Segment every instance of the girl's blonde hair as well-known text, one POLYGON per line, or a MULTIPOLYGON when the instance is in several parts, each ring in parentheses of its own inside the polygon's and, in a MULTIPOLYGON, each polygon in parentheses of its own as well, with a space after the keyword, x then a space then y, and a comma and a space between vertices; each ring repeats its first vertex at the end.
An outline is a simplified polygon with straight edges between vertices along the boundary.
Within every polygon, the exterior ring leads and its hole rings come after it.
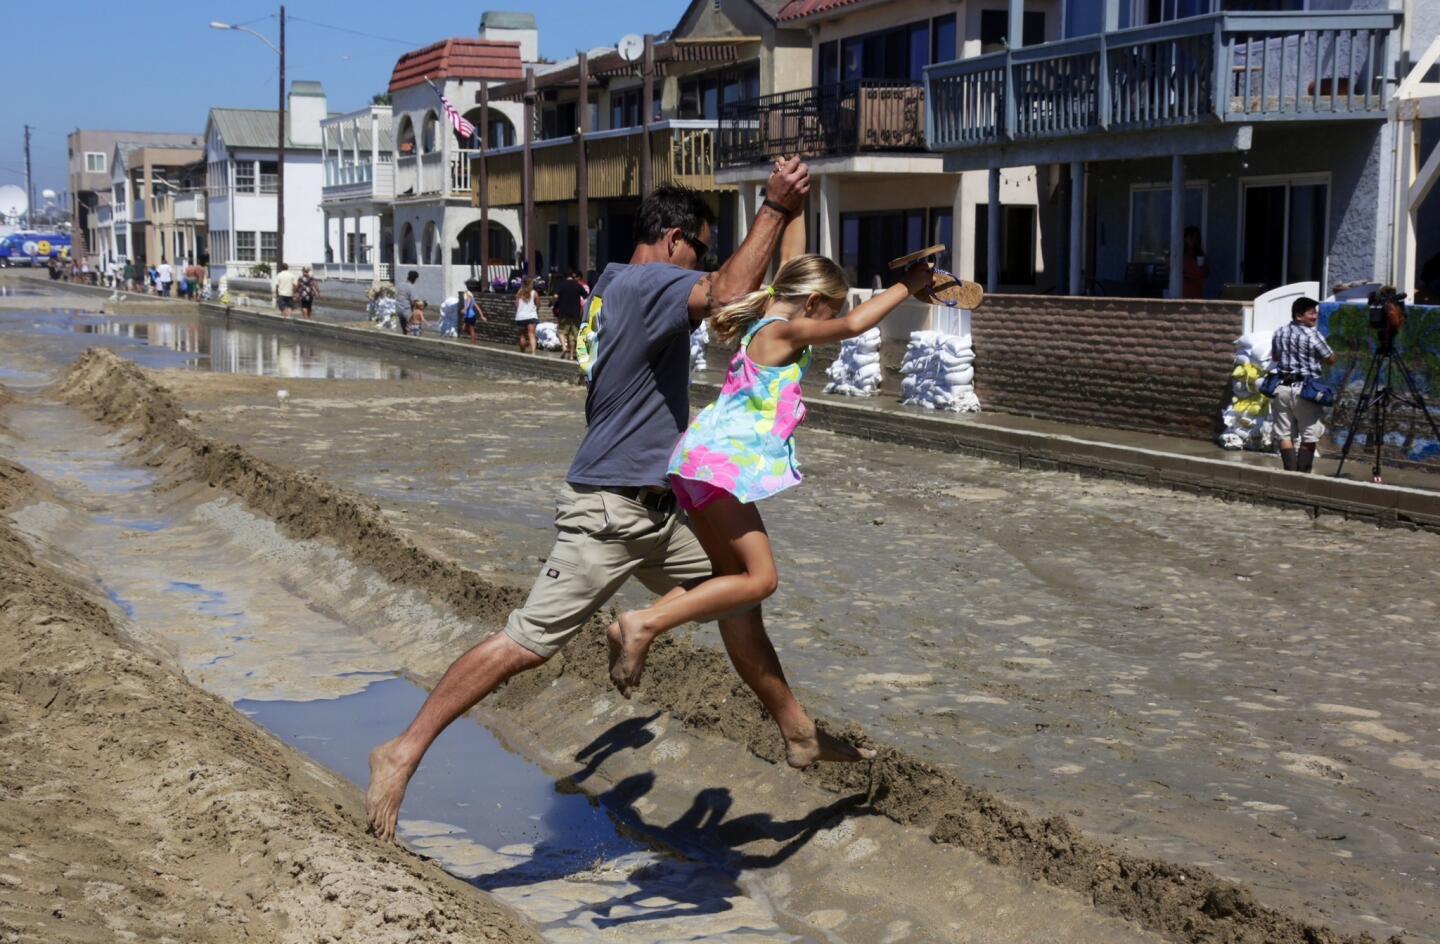
POLYGON ((527 278, 523 280, 521 285, 517 292, 517 299, 521 301, 528 301, 533 294, 533 279, 527 278))
POLYGON ((762 317, 771 299, 803 300, 813 294, 838 307, 846 302, 849 285, 842 269, 829 258, 815 254, 805 254, 793 258, 780 267, 773 282, 721 308, 710 320, 711 332, 720 343, 729 343, 738 340, 752 324, 762 317))

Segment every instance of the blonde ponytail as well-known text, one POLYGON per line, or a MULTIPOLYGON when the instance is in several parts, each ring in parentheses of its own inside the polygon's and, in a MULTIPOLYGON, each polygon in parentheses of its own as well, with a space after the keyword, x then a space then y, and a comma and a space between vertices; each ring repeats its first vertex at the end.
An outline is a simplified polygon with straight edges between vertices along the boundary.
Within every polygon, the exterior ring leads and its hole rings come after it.
POLYGON ((814 254, 805 254, 793 258, 780 267, 772 284, 747 294, 721 308, 710 320, 711 333, 721 344, 729 344, 740 339, 750 327, 765 314, 772 299, 798 300, 802 302, 811 295, 818 295, 832 304, 843 305, 848 295, 849 285, 840 267, 826 257, 814 254))

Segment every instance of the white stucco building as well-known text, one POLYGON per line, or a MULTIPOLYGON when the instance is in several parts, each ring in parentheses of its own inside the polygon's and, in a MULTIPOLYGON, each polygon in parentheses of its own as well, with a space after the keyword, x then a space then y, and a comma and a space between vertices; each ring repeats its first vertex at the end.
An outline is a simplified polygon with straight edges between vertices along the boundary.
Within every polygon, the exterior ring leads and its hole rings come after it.
MULTIPOLYGON (((211 278, 248 276, 257 263, 266 262, 273 271, 277 261, 277 115, 274 110, 214 108, 209 113, 205 134, 211 278)), ((285 261, 294 267, 326 258, 321 205, 323 173, 321 124, 327 117, 326 95, 318 82, 294 81, 287 99, 287 134, 285 158, 285 261)))
POLYGON ((484 123, 491 149, 516 143, 523 132, 522 105, 514 102, 490 102, 488 112, 478 104, 481 86, 520 79, 525 54, 535 55, 536 31, 531 14, 484 13, 479 38, 448 38, 402 56, 396 63, 389 86, 395 145, 393 172, 393 267, 396 281, 411 269, 418 271, 420 296, 438 300, 453 292, 461 281, 484 276, 484 266, 507 273, 516 260, 515 248, 520 242, 519 215, 514 209, 490 211, 487 259, 480 259, 480 210, 472 205, 471 165, 477 143, 460 141, 444 114, 440 99, 427 77, 477 129, 484 123))

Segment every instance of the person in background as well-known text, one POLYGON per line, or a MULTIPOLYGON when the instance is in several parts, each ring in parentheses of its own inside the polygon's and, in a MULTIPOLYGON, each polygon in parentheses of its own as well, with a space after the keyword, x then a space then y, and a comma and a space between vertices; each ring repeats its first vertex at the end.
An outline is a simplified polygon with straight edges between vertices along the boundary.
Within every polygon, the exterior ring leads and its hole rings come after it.
POLYGON ((158 274, 157 266, 151 265, 147 267, 146 276, 149 294, 158 294, 159 289, 158 274))
POLYGON ((125 288, 130 291, 135 291, 136 271, 134 264, 127 260, 123 266, 122 275, 124 282, 125 288))
POLYGON ((521 283, 516 295, 516 310, 515 321, 517 333, 517 346, 521 353, 535 353, 537 348, 536 341, 536 329, 539 319, 533 280, 528 278, 521 283))
POLYGON ((1311 472, 1318 443, 1324 431, 1324 407, 1299 395, 1306 379, 1323 377, 1325 366, 1335 363, 1336 356, 1318 331, 1318 301, 1302 296, 1292 304, 1292 322, 1278 329, 1273 336, 1271 358, 1280 380, 1271 404, 1275 436, 1279 441, 1283 467, 1286 471, 1311 472), (1295 442, 1297 435, 1300 441, 1298 451, 1295 442))
POLYGON ((296 283, 295 290, 295 296, 304 318, 308 320, 312 317, 313 304, 316 297, 320 294, 318 281, 311 275, 311 267, 303 265, 301 274, 296 283))
POLYGON ((157 267, 157 283, 159 288, 159 292, 162 297, 169 297, 171 292, 171 288, 174 281, 174 273, 173 269, 166 259, 162 258, 161 264, 157 267))
POLYGON ((421 336, 426 325, 425 311, 427 306, 425 301, 421 299, 415 299, 408 320, 408 326, 407 330, 409 335, 415 337, 421 336))
POLYGON ((582 314, 583 301, 586 294, 577 271, 571 270, 566 278, 558 282, 552 296, 552 310, 563 345, 562 358, 572 360, 576 359, 576 345, 582 314))
POLYGON ((200 296, 200 288, 204 275, 202 268, 192 260, 186 267, 185 274, 190 287, 190 295, 192 299, 198 299, 200 296))
POLYGON ((294 300, 297 278, 285 262, 279 262, 273 282, 273 289, 277 309, 286 318, 292 317, 291 311, 294 305, 294 300))
POLYGON ((478 344, 476 329, 479 322, 488 321, 480 310, 476 297, 463 286, 458 292, 462 325, 473 346, 478 344))
POLYGON ((1210 270, 1201 241, 1201 233, 1198 227, 1192 225, 1185 228, 1183 235, 1182 297, 1189 299, 1204 298, 1206 282, 1210 274, 1210 270))
POLYGON ((415 304, 414 284, 418 281, 418 271, 410 270, 407 274, 405 281, 396 287, 396 315, 399 333, 408 334, 408 321, 415 304))

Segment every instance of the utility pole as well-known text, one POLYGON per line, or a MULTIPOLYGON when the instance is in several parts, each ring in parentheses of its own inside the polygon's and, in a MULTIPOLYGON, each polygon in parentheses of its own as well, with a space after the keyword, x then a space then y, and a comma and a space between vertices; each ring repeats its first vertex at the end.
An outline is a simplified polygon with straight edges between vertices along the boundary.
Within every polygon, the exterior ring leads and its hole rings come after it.
POLYGON ((279 56, 278 127, 277 143, 278 147, 277 174, 277 231, 276 235, 277 273, 279 264, 285 262, 285 170, 286 138, 285 51, 286 47, 285 30, 286 19, 285 6, 281 3, 279 11, 279 56))
POLYGON ((26 230, 33 229, 34 199, 32 180, 30 138, 30 127, 27 123, 24 127, 25 171, 25 180, 27 204, 26 215, 26 230))

